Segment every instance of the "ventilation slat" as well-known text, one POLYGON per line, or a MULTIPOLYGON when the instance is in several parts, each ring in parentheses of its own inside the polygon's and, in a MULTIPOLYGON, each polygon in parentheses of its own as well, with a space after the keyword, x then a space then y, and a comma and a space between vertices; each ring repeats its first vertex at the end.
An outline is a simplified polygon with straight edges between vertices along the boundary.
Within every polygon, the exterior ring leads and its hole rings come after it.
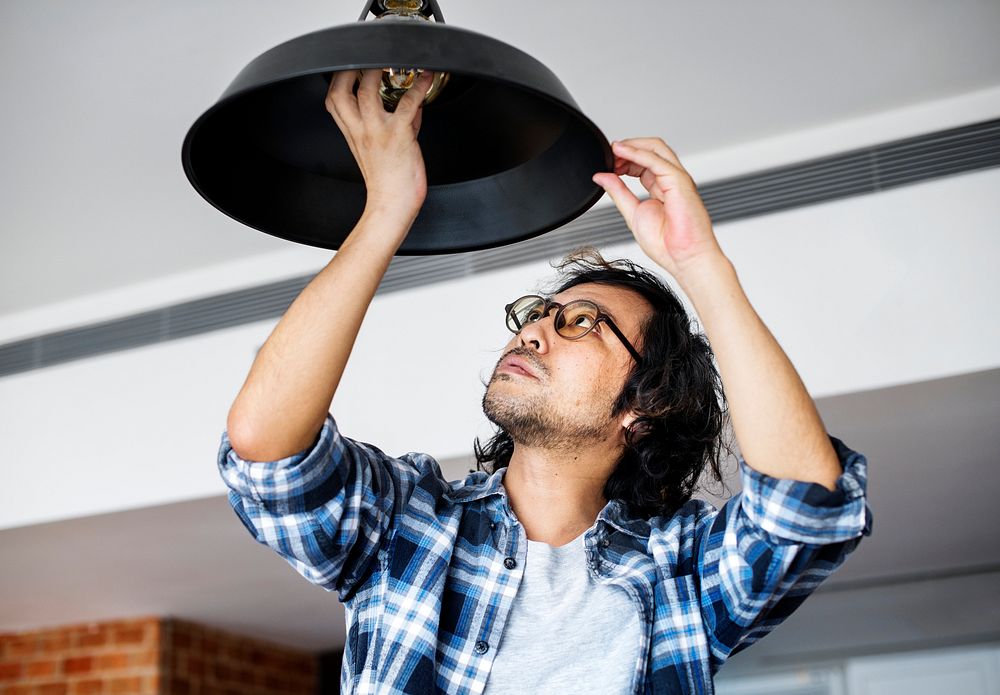
MULTIPOLYGON (((988 121, 703 184, 698 188, 715 223, 727 222, 850 197, 1000 165, 1000 119, 988 121)), ((24 339, 0 346, 0 377, 75 360, 275 318, 282 314, 314 275, 310 274, 185 302, 121 318, 24 339)), ((601 246, 630 241, 632 236, 614 206, 595 209, 558 230, 530 240, 498 248, 469 253, 423 257, 394 258, 377 292, 381 295, 560 256, 584 243, 601 246)))
POLYGON ((737 193, 723 197, 709 196, 705 198, 706 206, 710 208, 714 205, 721 207, 729 207, 749 204, 761 200, 778 200, 785 199, 793 203, 802 196, 816 195, 828 197, 842 197, 847 194, 872 192, 876 190, 873 177, 867 176, 859 177, 844 176, 820 180, 804 181, 781 187, 772 187, 737 193))
POLYGON ((791 165, 776 171, 766 172, 760 175, 752 174, 699 186, 699 190, 703 193, 705 188, 711 188, 716 194, 726 196, 751 192, 757 190, 779 188, 804 182, 834 178, 845 175, 864 177, 869 175, 871 158, 868 153, 830 162, 822 167, 816 167, 812 165, 791 165))

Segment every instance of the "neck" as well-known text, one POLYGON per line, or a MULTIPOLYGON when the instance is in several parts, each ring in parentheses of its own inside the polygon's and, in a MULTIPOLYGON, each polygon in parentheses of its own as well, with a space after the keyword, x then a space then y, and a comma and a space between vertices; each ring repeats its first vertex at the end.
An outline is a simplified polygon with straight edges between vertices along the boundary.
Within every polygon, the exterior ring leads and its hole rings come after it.
POLYGON ((525 529, 528 539, 556 546, 563 545, 577 537, 592 525, 607 502, 603 494, 603 488, 621 456, 621 448, 609 446, 608 442, 591 443, 587 447, 573 451, 528 447, 516 443, 503 482, 513 511, 525 529))

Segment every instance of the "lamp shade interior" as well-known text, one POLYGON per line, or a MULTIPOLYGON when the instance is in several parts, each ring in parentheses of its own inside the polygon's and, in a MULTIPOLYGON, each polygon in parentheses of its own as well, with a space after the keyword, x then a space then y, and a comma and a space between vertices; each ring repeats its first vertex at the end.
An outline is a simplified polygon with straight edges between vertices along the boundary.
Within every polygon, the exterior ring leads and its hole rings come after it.
POLYGON ((195 188, 215 207, 251 227, 288 240, 331 249, 338 248, 362 215, 366 194, 362 176, 343 136, 323 104, 333 71, 402 66, 450 72, 451 79, 435 101, 425 106, 419 137, 428 176, 428 198, 398 254, 433 254, 486 248, 529 238, 562 225, 592 206, 603 193, 591 180, 592 173, 611 170, 612 157, 606 138, 583 115, 559 81, 545 67, 521 51, 488 37, 437 23, 395 23, 374 21, 327 29, 277 46, 248 65, 218 102, 191 127, 183 147, 184 169, 195 188))

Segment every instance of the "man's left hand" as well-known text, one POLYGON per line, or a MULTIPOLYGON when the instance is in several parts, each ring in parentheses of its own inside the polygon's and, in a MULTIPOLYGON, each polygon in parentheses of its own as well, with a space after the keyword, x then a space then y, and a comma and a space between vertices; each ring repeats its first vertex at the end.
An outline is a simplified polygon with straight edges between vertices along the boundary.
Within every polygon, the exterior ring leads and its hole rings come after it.
POLYGON ((633 138, 613 143, 614 173, 601 172, 594 175, 592 180, 607 192, 621 213, 643 252, 680 281, 687 270, 722 254, 711 225, 711 220, 693 180, 670 147, 660 138, 633 138), (621 176, 636 176, 649 193, 649 199, 641 200, 622 182, 621 176))

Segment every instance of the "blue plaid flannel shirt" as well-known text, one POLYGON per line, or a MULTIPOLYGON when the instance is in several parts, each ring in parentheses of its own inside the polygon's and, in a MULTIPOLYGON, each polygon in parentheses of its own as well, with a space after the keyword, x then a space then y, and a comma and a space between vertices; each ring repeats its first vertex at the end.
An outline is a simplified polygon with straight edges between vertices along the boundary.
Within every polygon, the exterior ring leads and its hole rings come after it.
MULTIPOLYGON (((512 513, 502 481, 504 471, 471 473, 463 481, 445 482, 437 462, 426 454, 412 453, 396 458, 340 434, 332 417, 328 417, 313 448, 274 462, 248 462, 237 457, 224 433, 218 460, 232 506, 256 540, 271 547, 309 581, 338 594, 346 609, 348 629, 340 686, 344 693, 482 693, 523 573, 527 545, 525 532, 512 513)), ((618 500, 609 501, 585 536, 586 561, 595 579, 621 588, 633 600, 645 628, 631 688, 636 693, 713 693, 712 677, 728 657, 761 638, 789 615, 871 530, 871 514, 865 499, 867 459, 830 437, 844 469, 834 492, 816 484, 771 478, 740 462, 743 489, 718 510, 702 500, 691 500, 670 518, 633 519, 618 500)))

